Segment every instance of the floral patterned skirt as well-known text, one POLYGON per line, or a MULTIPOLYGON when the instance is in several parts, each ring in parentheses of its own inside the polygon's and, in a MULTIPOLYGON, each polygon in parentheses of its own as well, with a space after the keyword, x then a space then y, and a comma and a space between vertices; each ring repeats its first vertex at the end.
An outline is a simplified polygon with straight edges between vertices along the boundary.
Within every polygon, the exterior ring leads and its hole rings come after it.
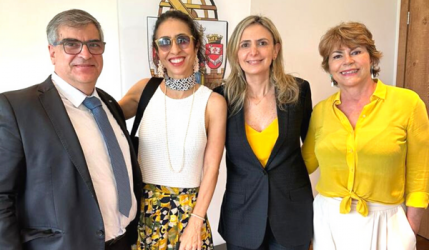
MULTIPOLYGON (((176 188, 150 184, 146 184, 143 189, 142 209, 138 231, 139 235, 137 245, 137 250, 174 250, 177 243, 187 224, 196 202, 199 188, 176 188)), ((213 244, 212 235, 209 223, 207 217, 203 225, 201 235, 202 243, 202 249, 213 250, 213 244)))

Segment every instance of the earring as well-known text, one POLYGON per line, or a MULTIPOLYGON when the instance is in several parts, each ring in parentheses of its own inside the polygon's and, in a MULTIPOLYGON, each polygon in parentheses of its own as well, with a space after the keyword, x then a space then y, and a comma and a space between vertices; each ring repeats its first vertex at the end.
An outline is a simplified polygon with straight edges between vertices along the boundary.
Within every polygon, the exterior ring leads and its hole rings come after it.
POLYGON ((337 84, 332 75, 330 75, 331 81, 331 87, 337 86, 335 85, 337 84))
POLYGON ((164 67, 161 62, 160 60, 158 63, 157 72, 157 76, 161 78, 165 77, 164 76, 164 67))
POLYGON ((200 68, 199 67, 199 61, 197 56, 195 59, 195 61, 193 65, 193 69, 194 73, 195 73, 199 72, 200 68))
POLYGON ((376 79, 376 76, 374 71, 374 67, 375 66, 371 65, 371 72, 370 70, 371 74, 371 77, 372 79, 376 79))

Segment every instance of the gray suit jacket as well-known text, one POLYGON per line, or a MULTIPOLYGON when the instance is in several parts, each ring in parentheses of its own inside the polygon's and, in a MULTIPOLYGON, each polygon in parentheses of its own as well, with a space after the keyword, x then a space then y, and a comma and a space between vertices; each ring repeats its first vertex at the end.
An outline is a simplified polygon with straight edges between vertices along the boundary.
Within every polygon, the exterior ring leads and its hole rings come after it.
MULTIPOLYGON (((45 82, 25 89, 0 94, 0 249, 5 250, 19 249, 50 250, 83 250, 104 249, 105 241, 103 221, 92 182, 80 144, 62 101, 49 76, 45 82)), ((125 134, 128 134, 121 109, 113 98, 101 90, 97 89, 99 96, 108 107, 125 134)), ((135 187, 134 191, 139 205, 141 182, 141 174, 133 151, 131 152, 135 187)), ((135 242, 138 216, 129 226, 126 231, 130 233, 130 242, 135 242)))
MULTIPOLYGON (((254 249, 262 244, 265 234, 268 219, 277 242, 284 246, 295 246, 309 243, 311 239, 313 230, 312 189, 307 171, 301 155, 300 137, 303 141, 307 132, 312 109, 311 94, 308 82, 301 79, 297 79, 300 90, 300 96, 297 104, 284 105, 284 111, 277 108, 279 135, 265 168, 261 164, 253 152, 247 140, 245 129, 244 110, 239 111, 236 115, 228 116, 226 142, 226 155, 227 177, 226 189, 223 199, 219 228, 219 232, 228 243, 242 247, 254 249)), ((223 89, 219 87, 216 91, 222 94, 223 89)))

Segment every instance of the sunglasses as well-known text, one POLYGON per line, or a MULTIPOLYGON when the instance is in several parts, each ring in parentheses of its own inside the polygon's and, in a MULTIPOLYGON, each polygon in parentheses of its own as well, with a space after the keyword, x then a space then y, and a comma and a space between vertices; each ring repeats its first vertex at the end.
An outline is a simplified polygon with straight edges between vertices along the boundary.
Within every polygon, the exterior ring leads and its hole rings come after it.
POLYGON ((165 52, 169 51, 175 41, 176 45, 180 47, 180 49, 187 49, 191 42, 191 39, 196 39, 192 36, 183 34, 180 34, 173 38, 169 37, 162 37, 156 40, 155 42, 158 48, 159 49, 165 52))

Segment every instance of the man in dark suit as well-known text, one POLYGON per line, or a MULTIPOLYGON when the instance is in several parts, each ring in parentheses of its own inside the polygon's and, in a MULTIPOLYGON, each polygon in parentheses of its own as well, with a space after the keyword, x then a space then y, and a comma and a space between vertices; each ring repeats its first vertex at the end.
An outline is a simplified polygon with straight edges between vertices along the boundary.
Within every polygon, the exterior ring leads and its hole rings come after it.
POLYGON ((47 29, 50 57, 55 69, 54 73, 43 82, 25 89, 0 94, 0 249, 5 250, 14 249, 55 250, 131 249, 131 243, 136 241, 141 175, 136 158, 131 149, 129 138, 121 109, 113 98, 95 86, 103 66, 104 41, 101 27, 97 20, 85 11, 79 10, 69 10, 58 14, 49 23, 47 29), (98 101, 98 114, 87 103, 88 99, 98 101), (102 122, 98 117, 99 112, 104 115, 102 122), (105 132, 106 125, 110 133, 105 132), (123 173, 119 178, 117 172, 123 173))

